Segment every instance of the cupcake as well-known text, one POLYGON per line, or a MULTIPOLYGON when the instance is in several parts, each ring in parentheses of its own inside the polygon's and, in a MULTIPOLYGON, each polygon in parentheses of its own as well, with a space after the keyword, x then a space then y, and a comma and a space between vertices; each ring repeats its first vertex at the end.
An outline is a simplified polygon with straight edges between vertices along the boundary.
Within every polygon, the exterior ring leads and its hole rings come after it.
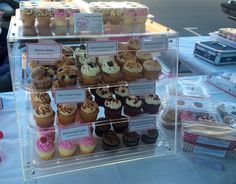
POLYGON ((123 135, 122 137, 124 145, 128 147, 138 146, 137 145, 139 144, 140 136, 140 135, 135 132, 132 132, 126 131, 123 135))
POLYGON ((117 56, 117 62, 120 67, 123 67, 124 64, 129 61, 130 62, 134 62, 136 61, 136 57, 134 55, 127 51, 123 51, 125 52, 119 52, 117 56))
POLYGON ((107 63, 108 62, 115 62, 115 57, 113 56, 99 56, 97 61, 99 66, 102 67, 102 65, 107 63))
POLYGON ((62 48, 62 54, 67 57, 70 57, 74 55, 74 50, 69 46, 63 45, 62 48))
POLYGON ((54 126, 47 128, 41 128, 37 126, 36 127, 36 133, 38 138, 45 137, 46 137, 48 141, 50 141, 54 142, 55 140, 55 128, 54 126))
POLYGON ((86 64, 93 63, 95 66, 97 61, 96 58, 97 57, 91 57, 86 55, 88 54, 83 53, 85 54, 83 54, 79 56, 79 60, 77 59, 78 62, 77 63, 79 68, 80 68, 84 65, 86 64))
POLYGON ((149 80, 156 80, 158 79, 160 74, 161 74, 161 66, 159 62, 154 60, 148 60, 144 62, 143 65, 143 76, 149 80))
POLYGON ((125 43, 119 42, 118 45, 118 52, 122 52, 127 51, 127 44, 125 43))
POLYGON ((163 126, 164 127, 168 129, 171 129, 175 127, 175 109, 163 109, 163 111, 161 113, 161 122, 163 126))
POLYGON ((94 152, 96 148, 96 140, 95 138, 91 136, 92 137, 87 137, 80 140, 79 143, 80 152, 84 154, 88 154, 94 152))
POLYGON ((77 143, 76 145, 75 141, 69 141, 71 140, 65 141, 63 141, 59 140, 58 146, 58 150, 61 157, 65 158, 66 157, 70 157, 74 155, 77 147, 77 143))
POLYGON ((25 27, 34 27, 35 23, 36 16, 34 11, 33 8, 26 8, 22 9, 21 7, 20 12, 20 17, 22 21, 22 26, 25 27))
POLYGON ((136 53, 136 51, 140 49, 140 43, 139 39, 133 38, 129 40, 128 40, 127 44, 128 48, 128 51, 134 54, 136 53))
POLYGON ((93 101, 88 100, 86 101, 81 105, 80 109, 79 113, 80 111, 80 117, 83 123, 84 122, 91 122, 96 121, 99 110, 97 103, 93 101))
POLYGON ((38 66, 34 68, 33 68, 31 72, 31 77, 32 83, 34 88, 40 90, 47 90, 51 88, 53 81, 55 73, 51 68, 43 66, 38 66))
POLYGON ((105 110, 105 116, 109 119, 117 119, 121 117, 122 108, 122 104, 120 100, 116 99, 112 98, 114 97, 109 97, 109 98, 105 100, 104 104, 105 110))
POLYGON ((104 87, 102 88, 98 88, 96 89, 94 94, 95 96, 95 100, 99 106, 104 106, 104 103, 106 99, 112 96, 112 92, 108 89, 110 88, 104 87))
POLYGON ((48 93, 32 93, 31 96, 32 105, 34 109, 38 107, 38 106, 42 104, 46 104, 50 105, 51 101, 50 97, 49 97, 48 93))
POLYGON ((108 131, 109 129, 110 131, 111 126, 110 121, 106 118, 102 118, 104 117, 98 119, 96 124, 95 125, 95 132, 97 136, 102 137, 102 135, 108 131))
POLYGON ((140 50, 136 52, 136 57, 138 62, 142 64, 144 63, 144 61, 148 60, 152 60, 153 58, 150 52, 142 51, 140 50))
POLYGON ((87 63, 82 66, 80 72, 81 70, 81 81, 83 85, 93 85, 98 83, 100 79, 100 70, 99 66, 95 65, 97 64, 91 63, 87 63))
POLYGON ((57 74, 57 78, 60 85, 62 87, 72 86, 77 84, 78 70, 76 66, 63 66, 59 68, 58 67, 57 74))
POLYGON ((39 106, 34 110, 34 118, 36 122, 37 125, 41 128, 48 128, 52 126, 53 126, 54 122, 54 119, 55 113, 52 109, 50 105, 46 104, 43 104, 39 106))
POLYGON ((143 68, 141 64, 137 62, 126 62, 123 67, 122 70, 123 72, 123 76, 125 80, 130 81, 136 80, 142 77, 142 74, 143 68))
POLYGON ((75 49, 74 54, 74 55, 77 60, 78 61, 79 61, 81 56, 85 54, 86 54, 87 50, 86 52, 86 46, 83 44, 80 45, 80 46, 75 49))
POLYGON ((143 143, 148 144, 153 144, 155 143, 157 139, 159 134, 158 135, 158 130, 156 129, 151 129, 147 131, 141 135, 141 139, 143 143))
POLYGON ((58 8, 57 7, 53 9, 52 12, 53 17, 52 20, 53 31, 55 35, 66 35, 67 31, 66 18, 67 14, 66 16, 66 9, 64 8, 60 8, 62 7, 58 8))
POLYGON ((126 86, 120 86, 116 88, 115 88, 114 92, 116 96, 116 98, 120 100, 123 105, 125 104, 125 101, 128 96, 128 87, 126 86))
POLYGON ((45 137, 42 137, 36 141, 36 151, 39 157, 43 160, 48 160, 52 159, 55 153, 55 146, 54 142, 50 141, 45 137))
POLYGON ((128 97, 127 97, 125 102, 124 109, 124 114, 125 114, 132 117, 133 116, 134 116, 138 115, 142 113, 141 108, 142 110, 142 100, 137 96, 130 96, 128 97))
POLYGON ((50 21, 51 17, 51 13, 49 9, 43 8, 38 8, 36 11, 37 21, 37 25, 38 27, 47 28, 49 27, 51 20, 50 21))
POLYGON ((105 83, 117 83, 115 82, 119 81, 120 77, 120 68, 115 62, 109 61, 103 63, 101 68, 102 72, 102 78, 105 83))
POLYGON ((125 116, 121 116, 121 117, 120 119, 112 120, 111 120, 113 128, 115 132, 120 134, 124 133, 124 132, 128 127, 128 118, 125 116))
POLYGON ((160 98, 155 94, 150 94, 146 96, 145 97, 143 101, 143 111, 146 113, 152 114, 156 114, 158 112, 160 104, 161 104, 160 98))
POLYGON ((109 130, 109 131, 104 134, 103 133, 102 140, 102 146, 105 151, 108 150, 114 150, 119 148, 120 140, 120 139, 114 131, 109 130))
POLYGON ((58 107, 57 114, 58 120, 60 124, 67 125, 75 122, 77 109, 77 105, 75 104, 59 104, 58 107))
POLYGON ((76 65, 76 61, 74 57, 72 56, 67 56, 63 55, 61 60, 57 61, 56 66, 58 68, 62 67, 63 66, 75 66, 76 65))

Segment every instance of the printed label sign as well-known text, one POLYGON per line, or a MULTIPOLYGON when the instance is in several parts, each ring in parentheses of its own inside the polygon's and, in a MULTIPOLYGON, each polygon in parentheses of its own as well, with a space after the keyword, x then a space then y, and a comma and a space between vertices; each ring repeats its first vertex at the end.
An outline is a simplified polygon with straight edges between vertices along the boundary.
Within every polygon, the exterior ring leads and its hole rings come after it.
POLYGON ((215 146, 224 148, 228 148, 230 144, 230 142, 223 141, 210 139, 208 138, 203 137, 199 137, 197 141, 197 143, 201 144, 205 144, 215 146))
POLYGON ((56 90, 55 93, 55 100, 56 104, 65 103, 76 103, 85 101, 85 90, 82 88, 78 88, 80 89, 74 89, 60 90, 56 90))
POLYGON ((139 95, 139 96, 141 95, 154 94, 156 89, 156 85, 155 81, 146 81, 142 82, 135 82, 129 83, 129 89, 128 87, 129 93, 129 95, 139 95))
POLYGON ((226 151, 220 150, 216 150, 205 148, 206 147, 195 146, 193 150, 194 153, 199 154, 204 154, 212 156, 221 157, 219 158, 224 158, 226 154, 226 151))
POLYGON ((88 137, 90 134, 88 126, 77 126, 79 127, 65 128, 59 130, 60 136, 61 141, 76 140, 88 137))
POLYGON ((167 50, 168 46, 168 41, 166 36, 165 35, 162 35, 158 36, 152 36, 142 37, 140 44, 141 50, 144 51, 163 51, 167 50))
POLYGON ((144 116, 146 117, 130 118, 129 121, 129 131, 145 130, 151 129, 155 128, 156 120, 156 116, 144 116))
POLYGON ((95 41, 97 42, 90 41, 92 42, 87 42, 87 54, 90 56, 94 56, 111 55, 116 55, 117 51, 117 41, 95 41))
POLYGON ((213 169, 222 170, 223 170, 223 165, 221 163, 217 162, 213 162, 213 161, 200 158, 194 157, 193 160, 194 163, 197 164, 198 164, 202 166, 208 167, 213 169))
POLYGON ((57 60, 61 60, 61 44, 27 44, 26 48, 27 50, 27 58, 30 59, 34 60, 38 60, 43 59, 41 60, 50 59, 57 60))
POLYGON ((88 13, 74 13, 74 23, 75 21, 74 28, 75 32, 82 32, 99 33, 103 33, 103 18, 101 14, 92 13, 86 14, 88 13))

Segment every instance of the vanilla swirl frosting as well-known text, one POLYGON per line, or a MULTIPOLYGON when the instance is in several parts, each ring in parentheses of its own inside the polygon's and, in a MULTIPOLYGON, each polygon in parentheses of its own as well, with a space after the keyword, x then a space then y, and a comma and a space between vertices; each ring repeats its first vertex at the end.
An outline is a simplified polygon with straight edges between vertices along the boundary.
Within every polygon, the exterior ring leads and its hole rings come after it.
POLYGON ((125 70, 131 72, 138 73, 142 72, 143 68, 141 64, 137 62, 126 62, 123 67, 125 70))
POLYGON ((148 104, 157 105, 161 103, 160 100, 160 99, 157 95, 153 94, 150 94, 145 97, 145 102, 148 104))
POLYGON ((45 118, 49 117, 54 114, 54 112, 50 105, 46 104, 42 104, 40 105, 35 109, 34 114, 35 116, 41 118, 45 118))
POLYGON ((93 113, 97 111, 98 111, 98 107, 97 103, 93 101, 88 100, 81 105, 81 110, 87 113, 93 113))
POLYGON ((41 138, 37 140, 36 145, 38 150, 42 152, 49 152, 54 150, 55 149, 55 145, 53 141, 49 141, 46 137, 41 137, 41 138))
POLYGON ((75 113, 77 109, 77 105, 75 104, 59 104, 58 107, 58 113, 63 114, 61 115, 67 116, 71 115, 75 113))
POLYGON ((139 49, 140 45, 139 40, 137 39, 131 39, 128 41, 128 45, 133 48, 137 50, 139 49))
POLYGON ((97 88, 96 90, 96 94, 101 97, 103 98, 107 98, 111 96, 112 96, 112 92, 107 88, 97 88))
POLYGON ((100 73, 100 69, 97 65, 92 63, 87 63, 89 64, 84 64, 81 68, 81 73, 88 76, 95 76, 99 74, 100 73))
POLYGON ((117 99, 115 99, 111 97, 110 96, 107 100, 106 98, 104 105, 105 103, 105 106, 111 109, 117 109, 121 108, 121 101, 117 99))
POLYGON ((142 101, 136 96, 130 96, 126 98, 126 104, 132 107, 138 107, 136 108, 141 107, 142 103, 142 101))
POLYGON ((102 71, 108 74, 112 74, 117 73, 120 71, 120 67, 114 62, 110 61, 108 62, 104 62, 102 65, 102 71))
POLYGON ((120 96, 124 97, 128 96, 128 87, 124 86, 118 86, 120 87, 115 88, 115 94, 119 95, 120 96))
POLYGON ((149 71, 160 71, 161 70, 161 66, 159 62, 154 60, 148 60, 144 62, 143 65, 144 68, 149 71))

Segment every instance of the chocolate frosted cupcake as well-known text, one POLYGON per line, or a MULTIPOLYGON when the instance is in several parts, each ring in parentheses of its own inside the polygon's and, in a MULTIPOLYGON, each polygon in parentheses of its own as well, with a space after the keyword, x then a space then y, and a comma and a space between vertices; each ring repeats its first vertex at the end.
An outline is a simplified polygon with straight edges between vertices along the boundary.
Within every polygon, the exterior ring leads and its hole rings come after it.
POLYGON ((33 68, 31 73, 31 77, 32 83, 34 88, 40 90, 47 90, 51 88, 52 86, 53 81, 55 73, 51 68, 43 66, 38 66, 34 68, 33 68))
POLYGON ((141 135, 141 139, 143 143, 147 144, 151 144, 155 143, 157 139, 159 134, 157 129, 151 129, 141 135))
POLYGON ((59 104, 58 106, 57 115, 59 123, 63 125, 67 125, 75 122, 77 109, 77 105, 75 104, 59 104))
POLYGON ((51 107, 51 106, 47 104, 43 104, 39 106, 34 110, 34 118, 38 127, 43 128, 47 128, 52 127, 54 123, 54 119, 55 113, 51 107))
POLYGON ((101 67, 102 73, 102 78, 105 83, 115 83, 119 81, 120 77, 120 68, 116 63, 112 61, 107 61, 109 62, 104 62, 101 67))
POLYGON ((104 106, 104 103, 106 99, 112 96, 112 92, 108 89, 110 88, 103 87, 105 88, 97 88, 94 94, 95 96, 95 100, 99 106, 104 106))
POLYGON ((122 108, 122 104, 120 100, 116 99, 112 98, 114 97, 110 97, 106 99, 104 103, 105 111, 105 116, 109 119, 117 119, 121 117, 122 108))
POLYGON ((50 105, 51 101, 50 97, 49 97, 48 93, 32 93, 31 95, 32 105, 34 109, 38 107, 38 106, 42 104, 46 104, 50 105))
POLYGON ((137 146, 139 144, 140 136, 140 135, 135 132, 130 132, 126 131, 123 135, 122 137, 124 145, 128 146, 126 147, 130 147, 137 146))
POLYGON ((124 109, 124 114, 125 114, 132 117, 138 115, 142 113, 141 108, 142 110, 142 100, 137 96, 130 96, 128 97, 127 97, 125 102, 124 109))
POLYGON ((128 118, 125 116, 121 116, 121 117, 120 119, 112 120, 111 120, 113 128, 116 133, 120 133, 120 134, 124 132, 128 127, 128 118))
POLYGON ((104 117, 98 119, 96 124, 95 125, 95 132, 97 136, 102 137, 103 134, 110 130, 111 126, 110 121, 106 118, 102 118, 104 117))
POLYGON ((125 101, 128 96, 128 87, 124 86, 120 86, 116 88, 115 88, 114 92, 116 96, 116 98, 120 100, 123 105, 125 104, 125 101))
POLYGON ((57 74, 57 78, 61 87, 63 87, 72 86, 77 84, 78 70, 76 66, 63 66, 59 68, 58 67, 57 74))
POLYGON ((146 96, 143 100, 143 110, 145 113, 156 114, 158 112, 161 102, 159 97, 155 94, 150 94, 146 96))
POLYGON ((92 122, 96 120, 97 118, 97 117, 99 110, 98 106, 96 102, 90 100, 86 100, 80 107, 80 115, 81 121, 86 123, 88 122, 92 122))
POLYGON ((120 140, 120 139, 115 132, 114 132, 110 130, 109 131, 104 134, 103 133, 102 140, 102 146, 105 151, 108 150, 114 150, 119 148, 120 140))

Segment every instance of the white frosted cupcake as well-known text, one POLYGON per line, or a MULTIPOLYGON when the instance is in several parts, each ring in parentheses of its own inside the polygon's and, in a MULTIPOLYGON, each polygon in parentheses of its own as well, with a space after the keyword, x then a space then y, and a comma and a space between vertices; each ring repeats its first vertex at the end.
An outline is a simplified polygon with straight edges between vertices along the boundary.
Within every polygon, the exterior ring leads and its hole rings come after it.
POLYGON ((116 88, 115 88, 114 92, 116 96, 116 98, 120 100, 122 103, 123 104, 125 104, 125 101, 128 96, 128 87, 124 86, 120 86, 116 88))
POLYGON ((93 85, 98 83, 100 79, 100 70, 99 66, 93 63, 87 63, 89 64, 84 64, 81 68, 81 70, 80 68, 81 76, 82 84, 87 85, 93 85))
POLYGON ((148 60, 144 62, 143 65, 143 73, 144 77, 150 80, 154 80, 158 79, 160 74, 161 74, 161 66, 159 62, 160 61, 152 60, 148 60))
POLYGON ((109 61, 104 63, 103 63, 101 68, 102 70, 102 78, 104 82, 109 83, 114 83, 119 81, 120 77, 120 68, 115 62, 109 61))

